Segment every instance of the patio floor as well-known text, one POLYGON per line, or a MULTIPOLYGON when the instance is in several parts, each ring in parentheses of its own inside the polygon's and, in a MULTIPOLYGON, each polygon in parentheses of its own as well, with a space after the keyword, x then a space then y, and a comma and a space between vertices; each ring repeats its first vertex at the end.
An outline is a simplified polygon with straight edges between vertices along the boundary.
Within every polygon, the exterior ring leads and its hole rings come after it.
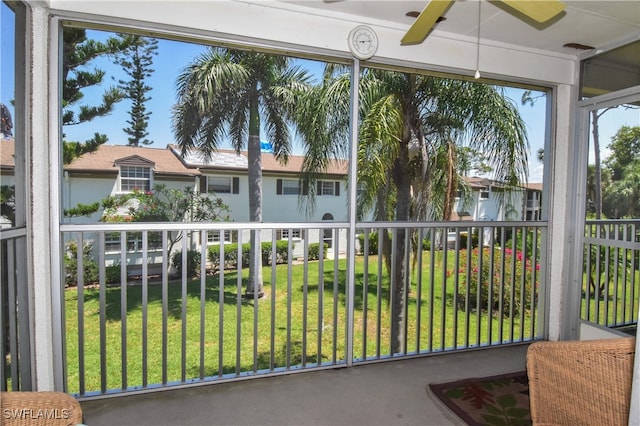
POLYGON ((462 378, 487 376, 524 370, 525 366, 527 345, 517 345, 389 362, 384 362, 359 366, 216 384, 137 395, 100 399, 81 402, 85 423, 90 426, 109 425, 367 425, 460 425, 465 424, 444 406, 427 388, 429 383, 446 382, 462 378))

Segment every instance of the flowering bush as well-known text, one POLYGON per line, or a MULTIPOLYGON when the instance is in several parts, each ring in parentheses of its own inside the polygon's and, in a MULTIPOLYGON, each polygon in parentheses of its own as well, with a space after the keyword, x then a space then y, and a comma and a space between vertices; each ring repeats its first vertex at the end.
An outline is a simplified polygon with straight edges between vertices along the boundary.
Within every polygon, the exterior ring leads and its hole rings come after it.
MULTIPOLYGON (((70 240, 65 243, 64 265, 65 267, 65 287, 78 286, 78 244, 76 240, 70 240)), ((83 277, 84 285, 90 284, 96 282, 98 279, 98 265, 96 261, 92 259, 91 254, 93 247, 93 242, 89 241, 85 241, 82 248, 83 268, 83 277)))
MULTIPOLYGON (((519 313, 530 305, 532 297, 532 290, 537 290, 538 282, 533 283, 533 263, 530 257, 524 258, 522 252, 506 248, 502 250, 498 248, 494 249, 493 259, 489 248, 480 249, 476 248, 471 251, 471 263, 467 265, 468 257, 466 252, 460 256, 462 260, 458 272, 460 281, 459 290, 459 301, 463 310, 468 305, 470 309, 478 309, 478 292, 480 292, 480 304, 479 309, 497 311, 501 309, 504 316, 509 316, 512 310, 514 315, 519 313), (523 280, 524 282, 524 294, 522 294, 523 280)), ((535 263, 535 269, 539 270, 539 264, 535 263)))

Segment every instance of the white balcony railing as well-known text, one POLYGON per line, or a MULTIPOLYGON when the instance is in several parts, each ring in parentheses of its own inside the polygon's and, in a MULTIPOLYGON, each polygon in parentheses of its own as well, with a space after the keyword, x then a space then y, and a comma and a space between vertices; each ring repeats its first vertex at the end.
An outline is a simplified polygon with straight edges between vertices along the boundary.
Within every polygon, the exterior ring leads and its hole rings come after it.
MULTIPOLYGON (((324 222, 320 223, 240 224, 236 223, 180 224, 129 223, 125 224, 61 225, 61 236, 65 244, 60 291, 64 363, 67 390, 81 397, 142 391, 337 366, 530 341, 541 337, 544 326, 544 282, 546 223, 520 222, 392 223, 356 223, 357 233, 350 251, 351 234, 348 223, 324 222), (243 297, 248 277, 245 248, 251 229, 262 232, 264 297, 258 300, 243 297), (392 354, 392 308, 397 279, 403 290, 400 344, 392 354), (390 243, 390 263, 384 261, 385 248, 380 235, 388 233, 391 243, 407 236, 402 247, 390 243), (328 244, 323 260, 319 260, 320 242, 328 244)), ((586 222, 582 319, 614 328, 637 323, 640 288, 640 220, 626 221, 590 221, 586 222)), ((0 391, 31 388, 29 305, 25 228, 4 229, 1 236, 0 339, 4 353, 0 377, 0 391)))
POLYGON ((474 222, 438 223, 357 223, 357 237, 350 236, 348 223, 324 222, 320 223, 241 224, 235 223, 184 224, 129 224, 61 225, 62 237, 66 243, 64 300, 66 372, 67 391, 81 397, 149 390, 305 370, 530 341, 542 337, 541 297, 544 287, 540 246, 546 234, 546 225, 539 222, 481 223, 474 222), (246 242, 252 228, 262 233, 264 297, 244 298, 248 275, 246 242), (391 318, 396 295, 403 294, 402 312, 391 318), (385 262, 383 233, 390 235, 390 263, 385 262), (126 241, 125 250, 113 254, 116 241, 126 241), (394 324, 398 324, 398 346, 391 344, 394 324), (328 244, 323 260, 318 255, 321 242, 328 244), (234 244, 224 243, 225 236, 234 235, 234 244), (214 240, 223 241, 210 245, 200 243, 214 240), (180 235, 171 252, 167 248, 180 235), (402 285, 403 292, 392 291, 402 285))
POLYGON ((608 327, 617 327, 638 324, 638 307, 640 291, 640 220, 591 220, 586 222, 585 233, 583 272, 583 296, 581 314, 581 319, 608 327))
POLYGON ((4 228, 0 234, 0 348, 2 352, 2 362, 0 366, 0 391, 30 389, 32 380, 31 373, 31 352, 29 315, 30 309, 27 281, 26 246, 27 233, 25 228, 4 228))

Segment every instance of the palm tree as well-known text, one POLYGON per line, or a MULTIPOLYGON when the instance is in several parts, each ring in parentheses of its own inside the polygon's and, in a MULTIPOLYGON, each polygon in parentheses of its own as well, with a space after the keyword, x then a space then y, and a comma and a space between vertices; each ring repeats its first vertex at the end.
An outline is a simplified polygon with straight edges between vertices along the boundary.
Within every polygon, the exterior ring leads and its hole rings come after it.
MULTIPOLYGON (((398 72, 364 69, 360 81, 360 122, 358 144, 358 183, 362 189, 359 199, 359 211, 377 204, 377 212, 384 212, 386 216, 376 216, 382 220, 408 221, 440 218, 448 220, 462 166, 458 164, 458 151, 466 147, 482 152, 494 171, 495 178, 510 186, 526 181, 528 146, 524 124, 514 103, 508 100, 500 89, 489 85, 398 72)), ((348 76, 327 76, 323 85, 311 92, 304 107, 305 117, 300 117, 298 128, 306 144, 303 178, 309 181, 309 188, 314 188, 312 182, 333 153, 342 153, 347 149, 348 103, 348 76), (313 117, 313 122, 304 122, 306 117, 313 117)), ((388 269, 394 271, 391 281, 392 354, 406 350, 404 340, 404 306, 408 283, 405 273, 404 247, 407 237, 406 230, 396 229, 392 241, 395 250, 386 253, 388 269)))
MULTIPOLYGON (((260 132, 263 128, 267 138, 272 143, 274 156, 285 164, 291 151, 290 123, 296 100, 307 87, 308 75, 298 67, 291 66, 289 58, 281 56, 275 56, 257 52, 234 50, 223 48, 210 48, 191 63, 177 79, 178 100, 174 107, 173 128, 177 143, 184 155, 192 149, 199 149, 207 161, 227 138, 239 154, 246 142, 248 158, 249 214, 252 222, 262 222, 262 176, 260 132)), ((246 296, 261 296, 263 292, 260 238, 258 230, 252 230, 250 238, 249 280, 246 290, 246 296)))

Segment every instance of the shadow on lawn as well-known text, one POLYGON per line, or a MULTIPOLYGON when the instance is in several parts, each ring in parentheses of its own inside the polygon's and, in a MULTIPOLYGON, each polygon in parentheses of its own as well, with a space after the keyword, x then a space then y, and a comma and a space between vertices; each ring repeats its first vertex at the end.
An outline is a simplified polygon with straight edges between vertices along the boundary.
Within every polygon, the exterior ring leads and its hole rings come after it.
MULTIPOLYGON (((368 307, 379 298, 388 303, 390 294, 388 277, 384 276, 378 289, 378 276, 374 273, 368 273, 366 280, 364 273, 360 272, 355 274, 354 307, 359 310, 363 309, 366 294, 368 307)), ((327 270, 323 272, 324 284, 324 292, 330 294, 333 298, 334 286, 334 281, 337 277, 338 286, 337 291, 339 300, 344 306, 345 300, 347 276, 346 269, 338 269, 337 274, 332 270, 327 270)), ((182 285, 180 281, 170 281, 167 288, 167 301, 168 315, 175 319, 180 319, 182 314, 182 285)), ((121 290, 120 285, 106 288, 105 296, 107 321, 121 321, 121 290)), ((226 272, 224 279, 224 288, 223 303, 234 306, 238 303, 237 272, 226 272)), ((141 309, 143 285, 139 284, 128 285, 126 289, 127 307, 127 313, 141 309)), ((219 303, 219 275, 207 277, 205 287, 205 298, 207 302, 219 303)), ((162 284, 155 280, 150 280, 148 287, 148 304, 162 305, 162 284)), ((197 278, 187 282, 186 299, 200 299, 201 289, 201 281, 197 278)), ((98 303, 100 296, 99 288, 85 288, 84 293, 85 303, 98 303)), ((318 282, 307 285, 307 293, 318 293, 319 287, 318 282)), ((412 285, 409 292, 409 300, 414 302, 417 295, 415 285, 412 285)), ((241 298, 241 306, 253 306, 253 300, 241 298)), ((448 306, 453 306, 453 294, 446 294, 446 302, 448 306)), ((295 283, 300 293, 304 292, 304 284, 295 283)), ((246 288, 247 278, 242 278, 242 289, 246 288)), ((441 299, 441 294, 434 294, 435 299, 441 299)), ((269 285, 269 281, 265 279, 265 285, 269 285)))
MULTIPOLYGON (((107 321, 118 321, 122 320, 121 311, 121 300, 122 294, 120 285, 106 288, 105 294, 106 316, 107 321)), ((182 314, 182 285, 180 281, 169 281, 167 288, 167 314, 175 319, 180 319, 182 314)), ((237 273, 225 273, 223 303, 236 306, 237 302, 237 273)), ((142 296, 143 286, 139 284, 126 286, 127 313, 142 308, 142 296)), ((219 303, 219 280, 217 276, 207 278, 205 286, 205 301, 219 303)), ((162 305, 162 286, 160 282, 152 281, 148 284, 148 293, 147 304, 162 305)), ((187 283, 186 299, 200 299, 201 291, 201 284, 199 279, 194 279, 187 283)), ((84 293, 85 303, 99 303, 100 293, 99 289, 93 289, 85 288, 84 293)), ((241 302, 243 306, 253 305, 253 300, 242 298, 241 302)), ((242 279, 242 288, 245 288, 247 279, 242 279)))
MULTIPOLYGON (((365 282, 364 273, 355 273, 354 300, 354 309, 363 309, 364 305, 364 296, 365 282)), ((378 292, 377 275, 369 273, 367 281, 367 290, 366 292, 368 300, 375 301, 378 296, 378 292)), ((345 301, 347 275, 345 269, 339 269, 337 274, 338 284, 338 298, 344 305, 345 301)), ((333 292, 334 288, 334 271, 326 271, 324 274, 324 292, 333 292)), ((382 281, 380 291, 380 297, 384 300, 389 300, 389 287, 387 278, 382 281)), ((319 284, 312 284, 307 287, 309 292, 319 292, 319 284)), ((300 285, 300 291, 302 292, 304 287, 300 285)))
MULTIPOLYGON (((388 277, 383 276, 380 285, 380 290, 378 290, 378 275, 370 272, 366 281, 367 302, 370 309, 377 300, 378 296, 388 305, 390 298, 390 287, 388 277)), ((361 311, 364 307, 365 285, 364 273, 358 273, 355 275, 354 304, 354 308, 361 311)), ((338 269, 338 287, 339 299, 343 304, 345 303, 346 279, 346 269, 338 269)), ((333 292, 334 271, 328 271, 324 273, 324 292, 333 292)), ((454 303, 454 295, 453 284, 448 284, 447 290, 444 296, 444 302, 449 307, 453 307, 454 303)), ((418 295, 416 283, 413 283, 409 288, 408 299, 408 303, 412 304, 416 303, 418 295)), ((427 290, 429 283, 423 279, 421 297, 423 304, 428 303, 428 299, 431 297, 427 290)), ((440 289, 433 294, 434 303, 437 305, 442 305, 443 295, 440 289)), ((318 291, 318 284, 308 286, 309 291, 318 291)), ((300 292, 304 288, 300 286, 300 292)))
MULTIPOLYGON (((311 364, 312 365, 318 364, 318 358, 317 354, 306 354, 303 358, 302 341, 293 341, 289 350, 289 361, 287 364, 287 345, 283 344, 279 349, 274 351, 273 362, 272 361, 270 352, 259 352, 256 360, 255 371, 269 371, 273 369, 277 369, 311 364)), ((212 366, 205 366, 202 377, 199 364, 187 368, 188 377, 196 378, 216 377, 220 375, 220 368, 212 366)), ((241 365, 238 370, 235 365, 226 365, 222 366, 222 375, 231 375, 252 372, 254 368, 253 364, 249 366, 241 365)), ((327 355, 322 355, 322 360, 328 360, 327 355)))

